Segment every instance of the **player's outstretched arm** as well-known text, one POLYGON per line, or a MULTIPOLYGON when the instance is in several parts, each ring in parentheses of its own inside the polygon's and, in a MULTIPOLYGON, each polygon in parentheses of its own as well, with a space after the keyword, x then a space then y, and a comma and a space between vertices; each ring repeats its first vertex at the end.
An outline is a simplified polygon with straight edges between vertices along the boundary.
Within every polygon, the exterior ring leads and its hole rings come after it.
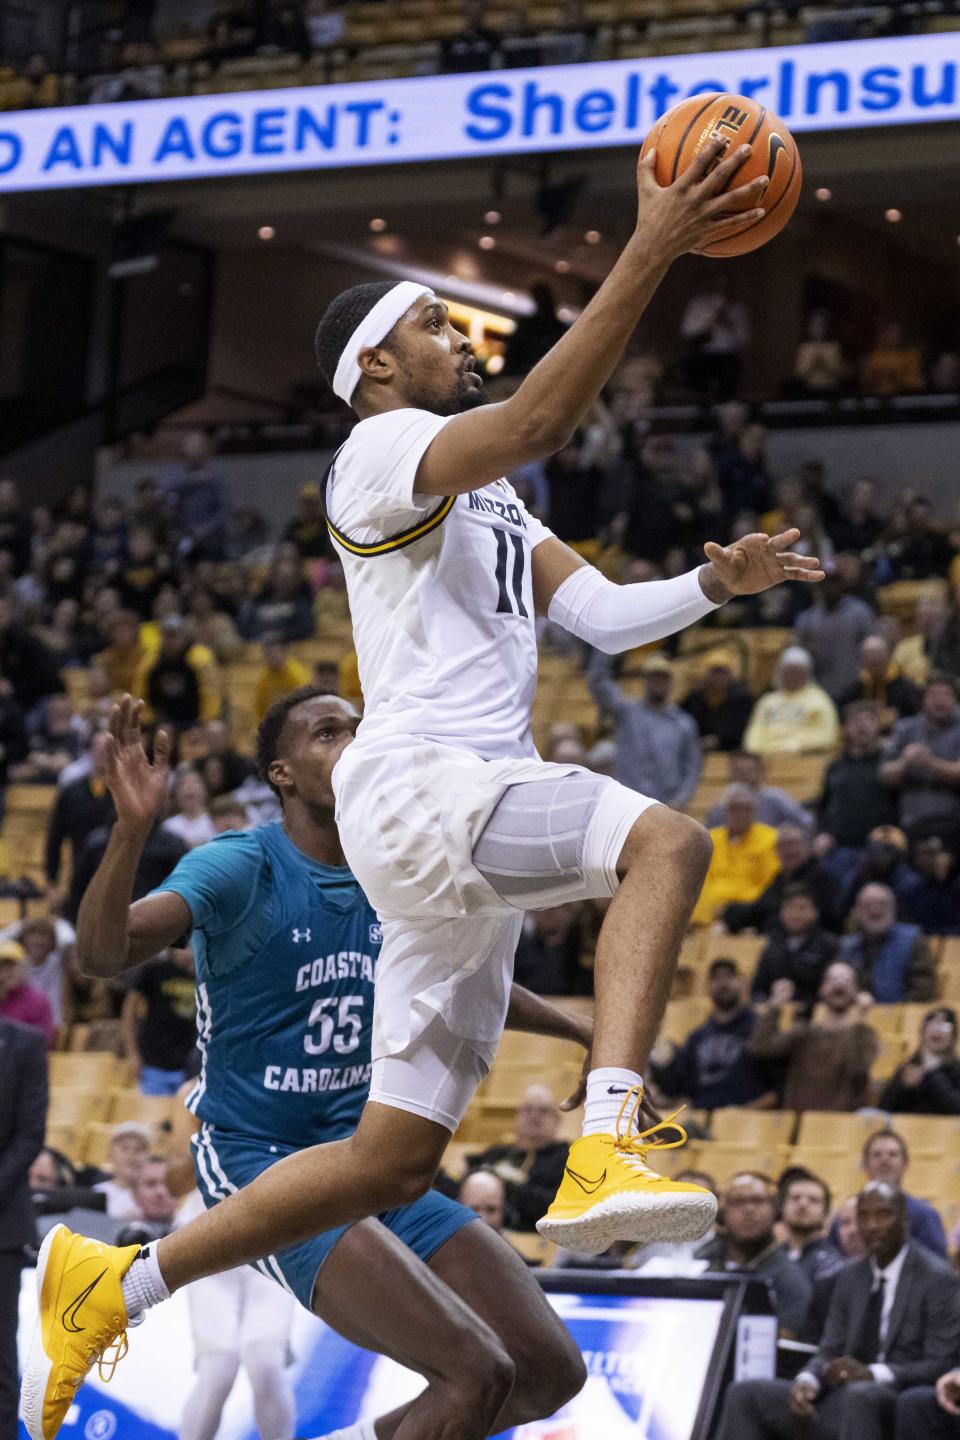
POLYGON ((671 263, 686 252, 703 248, 763 211, 741 213, 731 220, 731 210, 758 202, 768 181, 763 176, 726 194, 723 190, 750 153, 749 145, 723 155, 727 143, 717 138, 710 140, 687 170, 669 187, 660 187, 654 176, 655 152, 640 160, 637 167, 638 213, 633 235, 600 289, 565 335, 535 367, 508 401, 459 414, 435 436, 418 467, 416 490, 422 493, 448 495, 481 487, 525 463, 544 458, 562 448, 583 421, 612 374, 634 330, 671 263))
POLYGON ((816 583, 825 577, 818 558, 796 554, 789 549, 801 536, 796 529, 771 537, 764 534, 749 535, 726 547, 710 542, 705 548, 709 563, 676 578, 620 586, 610 581, 553 536, 535 547, 532 561, 534 592, 537 611, 601 651, 612 654, 665 638, 697 622, 735 595, 757 594, 788 580, 816 583))
POLYGON ((156 732, 152 764, 144 751, 139 721, 142 703, 127 695, 111 711, 106 758, 106 778, 117 815, 105 853, 83 896, 77 920, 77 959, 82 972, 102 978, 110 978, 160 952, 191 927, 190 910, 180 896, 167 892, 131 904, 136 872, 146 843, 168 799, 169 739, 163 730, 156 732))

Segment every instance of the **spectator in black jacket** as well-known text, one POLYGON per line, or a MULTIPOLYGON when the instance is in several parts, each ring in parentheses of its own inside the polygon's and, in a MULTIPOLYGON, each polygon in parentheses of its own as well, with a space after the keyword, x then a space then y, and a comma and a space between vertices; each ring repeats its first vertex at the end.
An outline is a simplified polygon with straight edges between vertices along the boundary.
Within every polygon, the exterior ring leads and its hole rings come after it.
POLYGON ((777 980, 788 981, 793 988, 792 998, 802 1006, 813 1008, 825 971, 838 953, 838 939, 822 928, 816 896, 801 884, 786 887, 779 910, 777 930, 764 946, 753 981, 752 992, 755 999, 768 999, 777 980))
POLYGON ((529 913, 525 919, 515 958, 515 978, 517 983, 541 995, 567 995, 590 991, 590 972, 581 967, 579 961, 582 937, 578 906, 567 904, 529 913))
POLYGON ((943 1006, 931 1009, 923 1019, 918 1048, 887 1082, 878 1102, 881 1109, 896 1113, 960 1115, 960 1061, 957 1056, 957 1014, 952 1008, 943 1006))
POLYGON ((960 864, 954 847, 946 844, 942 836, 933 833, 916 840, 911 848, 911 862, 916 878, 903 892, 900 908, 903 920, 919 925, 927 935, 960 935, 960 864))
POLYGON ((879 709, 872 701, 857 701, 845 707, 843 725, 843 752, 827 766, 817 810, 818 833, 814 845, 814 852, 844 884, 849 882, 871 833, 878 828, 896 824, 896 794, 881 780, 882 755, 879 709))
POLYGON ((25 712, 29 712, 48 695, 63 692, 63 686, 53 655, 34 632, 16 620, 13 605, 7 597, 0 597, 0 674, 10 684, 13 693, 25 712))
POLYGON ((244 602, 239 618, 239 628, 247 640, 261 640, 266 633, 272 633, 285 643, 311 638, 314 630, 312 594, 302 575, 302 562, 295 546, 288 544, 278 548, 265 583, 255 598, 244 602))
POLYGON ((181 730, 197 724, 201 710, 201 682, 197 669, 189 660, 190 639, 181 616, 169 613, 162 621, 160 627, 161 639, 159 656, 147 671, 145 679, 146 699, 156 720, 181 730))
POLYGON ((43 1146, 48 1093, 46 1044, 40 1032, 0 1017, 0 1440, 17 1440, 19 1399, 17 1340, 19 1300, 25 1246, 35 1246, 37 1237, 29 1180, 30 1166, 43 1146))
POLYGON ((779 826, 776 847, 781 869, 766 890, 753 902, 735 902, 725 908, 721 921, 732 934, 751 928, 770 936, 778 931, 780 906, 788 886, 801 885, 815 896, 824 928, 838 930, 843 920, 842 893, 836 880, 812 854, 811 842, 805 829, 792 824, 779 826))
POLYGON ((13 575, 20 575, 27 569, 30 559, 31 537, 29 520, 21 509, 15 481, 4 479, 0 481, 0 554, 9 552, 13 575))
POLYGON ((497 1174, 505 1185, 508 1228, 532 1232, 549 1206, 562 1179, 569 1148, 567 1142, 557 1139, 560 1119, 560 1109, 551 1091, 544 1085, 534 1084, 528 1088, 517 1110, 515 1143, 511 1145, 494 1146, 469 1161, 471 1169, 481 1168, 497 1174))
POLYGON ((112 821, 114 815, 113 804, 105 783, 105 762, 107 737, 103 732, 93 735, 90 746, 90 773, 66 785, 59 790, 48 821, 45 854, 45 874, 50 893, 51 903, 59 903, 63 898, 58 889, 64 841, 71 847, 73 865, 76 866, 78 856, 91 832, 112 821))
MULTIPOLYGON (((163 883, 188 848, 181 838, 158 824, 152 832, 143 850, 134 881, 132 900, 138 900, 163 883)), ((105 852, 112 827, 108 823, 91 832, 75 861, 69 897, 63 913, 71 924, 75 924, 83 895, 105 852)))
POLYGON ((831 1205, 830 1189, 825 1182, 809 1170, 794 1168, 781 1178, 779 1189, 781 1223, 786 1235, 782 1248, 789 1259, 803 1270, 812 1286, 836 1272, 844 1262, 841 1255, 826 1237, 825 1228, 831 1205))
POLYGON ((891 665, 891 647, 883 635, 869 635, 862 641, 860 649, 860 670, 857 678, 839 698, 841 710, 848 704, 866 700, 878 706, 881 730, 885 733, 892 729, 894 723, 901 717, 918 714, 921 703, 920 688, 891 665))
POLYGON ((739 750, 756 699, 745 683, 736 677, 736 659, 728 649, 716 648, 705 657, 706 670, 701 684, 689 692, 681 706, 696 721, 703 750, 729 752, 739 750))
POLYGON ((755 1016, 753 1009, 744 1003, 743 986, 736 963, 731 959, 717 958, 710 967, 708 985, 713 1009, 707 1020, 691 1032, 680 1047, 662 1040, 657 1043, 651 1056, 651 1074, 657 1085, 668 1095, 686 1098, 697 1108, 710 1109, 732 1106, 763 1108, 776 1100, 762 1063, 745 1050, 754 1026, 755 1016))
POLYGON ((775 1237, 778 1197, 774 1183, 762 1174, 742 1171, 730 1180, 722 1200, 722 1228, 715 1238, 704 1243, 694 1252, 696 1257, 707 1261, 710 1270, 722 1273, 734 1270, 756 1275, 768 1281, 781 1338, 795 1338, 802 1332, 813 1289, 802 1268, 790 1261, 775 1237))
MULTIPOLYGON (((10 682, 0 678, 0 793, 6 790, 9 768, 26 758, 29 747, 29 743, 23 711, 14 697, 10 682)), ((0 795, 0 817, 2 813, 3 800, 0 795)))

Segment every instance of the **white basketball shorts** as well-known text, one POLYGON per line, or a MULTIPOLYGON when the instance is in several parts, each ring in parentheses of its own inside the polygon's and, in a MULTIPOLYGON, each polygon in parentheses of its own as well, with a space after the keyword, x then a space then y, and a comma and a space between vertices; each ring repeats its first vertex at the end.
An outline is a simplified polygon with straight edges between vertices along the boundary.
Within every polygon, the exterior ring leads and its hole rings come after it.
POLYGON ((536 758, 485 761, 467 752, 402 736, 372 744, 352 743, 335 766, 333 779, 341 841, 350 866, 382 920, 383 941, 376 986, 371 1098, 407 1109, 455 1129, 476 1087, 492 1060, 505 1022, 515 952, 524 911, 616 893, 617 863, 632 825, 655 801, 580 767, 548 764, 536 758), (463 1079, 437 1100, 437 1059, 463 1079), (402 1062, 385 1080, 383 1063, 391 1058, 402 1062))

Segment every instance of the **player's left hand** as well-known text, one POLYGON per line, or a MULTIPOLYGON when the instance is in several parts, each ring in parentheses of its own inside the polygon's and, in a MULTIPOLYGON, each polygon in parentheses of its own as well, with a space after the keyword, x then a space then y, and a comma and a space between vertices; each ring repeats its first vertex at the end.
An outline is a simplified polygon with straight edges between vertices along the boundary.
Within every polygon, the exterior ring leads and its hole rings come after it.
POLYGON ((710 541, 704 547, 712 575, 702 575, 703 588, 708 598, 712 598, 710 583, 713 579, 729 596, 758 594, 788 580, 816 583, 826 578, 817 557, 795 554, 788 548, 800 538, 801 531, 794 528, 772 537, 762 533, 750 534, 725 547, 710 541))

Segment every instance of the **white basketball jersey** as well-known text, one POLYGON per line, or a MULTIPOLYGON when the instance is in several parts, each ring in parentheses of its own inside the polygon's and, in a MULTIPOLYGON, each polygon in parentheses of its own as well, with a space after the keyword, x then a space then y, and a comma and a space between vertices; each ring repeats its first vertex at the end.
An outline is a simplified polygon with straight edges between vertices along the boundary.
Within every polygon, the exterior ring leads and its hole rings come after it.
POLYGON ((530 723, 537 669, 531 551, 552 533, 530 514, 506 479, 449 499, 415 493, 414 484, 419 461, 438 432, 451 419, 410 407, 360 421, 335 458, 327 478, 326 505, 332 537, 344 566, 365 709, 356 744, 364 744, 392 735, 412 736, 455 746, 487 759, 534 755, 530 723))

